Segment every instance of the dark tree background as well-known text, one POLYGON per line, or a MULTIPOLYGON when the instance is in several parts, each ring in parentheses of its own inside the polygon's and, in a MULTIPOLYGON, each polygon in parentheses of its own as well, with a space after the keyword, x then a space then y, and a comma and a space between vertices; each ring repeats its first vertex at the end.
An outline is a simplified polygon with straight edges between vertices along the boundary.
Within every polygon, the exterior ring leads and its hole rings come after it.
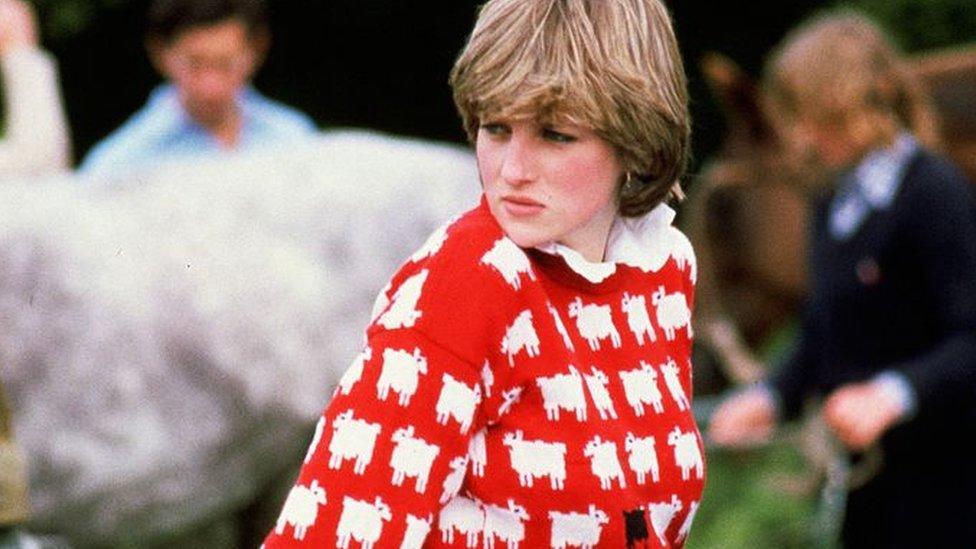
MULTIPOLYGON (((473 24, 479 0, 321 0, 317 1, 271 0, 270 7, 274 39, 267 63, 256 79, 257 87, 267 94, 306 111, 323 127, 365 127, 402 135, 457 142, 465 140, 446 85, 448 73, 473 24)), ((59 58, 76 159, 141 106, 159 78, 150 66, 143 49, 144 16, 149 0, 37 0, 47 47, 59 58)), ((718 2, 703 0, 669 0, 689 76, 695 125, 695 158, 699 161, 715 149, 723 133, 722 121, 699 74, 697 64, 703 52, 715 50, 727 54, 755 75, 765 54, 793 24, 827 3, 805 0, 767 4, 760 2, 718 2)), ((976 38, 976 9, 972 0, 852 0, 888 24, 909 50, 942 46, 976 38)))

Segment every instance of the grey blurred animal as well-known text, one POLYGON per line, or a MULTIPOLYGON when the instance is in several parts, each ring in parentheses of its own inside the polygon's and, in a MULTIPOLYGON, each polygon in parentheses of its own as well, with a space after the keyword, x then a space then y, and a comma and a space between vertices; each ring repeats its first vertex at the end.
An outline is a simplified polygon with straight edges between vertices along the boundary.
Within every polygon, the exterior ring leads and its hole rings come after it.
POLYGON ((67 176, 0 187, 0 375, 9 392, 18 437, 29 457, 35 530, 60 533, 77 546, 133 544, 148 547, 176 533, 195 529, 245 508, 290 462, 298 462, 317 418, 343 372, 357 354, 372 301, 394 270, 443 222, 476 204, 479 188, 473 155, 459 147, 361 132, 326 133, 306 147, 274 155, 252 155, 146 173, 137 180, 81 181, 67 176))

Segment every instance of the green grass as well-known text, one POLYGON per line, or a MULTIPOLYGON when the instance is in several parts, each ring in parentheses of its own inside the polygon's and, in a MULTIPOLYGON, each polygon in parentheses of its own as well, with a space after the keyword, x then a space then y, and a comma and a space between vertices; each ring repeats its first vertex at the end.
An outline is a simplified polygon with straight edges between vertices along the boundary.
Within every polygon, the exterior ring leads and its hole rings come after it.
POLYGON ((788 442, 782 441, 761 449, 739 452, 724 450, 712 450, 708 457, 708 476, 704 495, 687 544, 688 549, 721 548, 778 548, 809 547, 818 545, 810 529, 816 510, 817 496, 794 493, 784 488, 779 480, 786 478, 794 479, 805 476, 806 464, 802 457, 788 442))

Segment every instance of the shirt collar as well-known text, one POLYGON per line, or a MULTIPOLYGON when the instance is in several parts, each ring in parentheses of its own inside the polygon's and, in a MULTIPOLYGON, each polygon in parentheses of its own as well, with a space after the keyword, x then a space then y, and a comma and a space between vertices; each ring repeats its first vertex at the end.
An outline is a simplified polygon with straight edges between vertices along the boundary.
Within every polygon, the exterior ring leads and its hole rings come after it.
POLYGON ((919 146, 916 140, 909 133, 900 133, 890 147, 878 149, 866 155, 862 160, 853 170, 853 177, 859 193, 874 210, 886 209, 891 203, 899 188, 904 170, 911 156, 915 153, 919 146))
POLYGON ((617 263, 648 270, 648 250, 653 247, 671 225, 676 214, 672 208, 662 203, 643 216, 632 218, 617 216, 610 230, 604 262, 591 262, 575 250, 557 242, 550 242, 536 247, 539 251, 561 256, 572 270, 592 283, 600 283, 616 272, 617 263))
MULTIPOLYGON (((177 88, 171 83, 165 83, 153 90, 148 101, 151 112, 156 113, 159 118, 171 122, 175 127, 175 131, 198 131, 210 136, 209 132, 190 117, 180 102, 177 88)), ((242 135, 246 135, 247 129, 258 122, 254 106, 262 97, 253 86, 247 85, 238 92, 237 101, 242 116, 242 135)))

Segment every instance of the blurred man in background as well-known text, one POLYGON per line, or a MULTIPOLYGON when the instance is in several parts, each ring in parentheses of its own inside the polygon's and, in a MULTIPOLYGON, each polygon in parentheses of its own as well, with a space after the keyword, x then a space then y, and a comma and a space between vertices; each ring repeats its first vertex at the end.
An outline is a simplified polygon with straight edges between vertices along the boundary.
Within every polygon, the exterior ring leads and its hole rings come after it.
POLYGON ((211 155, 227 151, 249 150, 264 146, 287 145, 306 138, 314 129, 314 123, 304 114, 261 96, 249 83, 261 65, 271 39, 264 8, 261 0, 156 0, 150 8, 147 49, 154 66, 169 81, 153 91, 146 105, 112 134, 95 146, 82 163, 81 171, 87 174, 119 173, 181 159, 211 155))

